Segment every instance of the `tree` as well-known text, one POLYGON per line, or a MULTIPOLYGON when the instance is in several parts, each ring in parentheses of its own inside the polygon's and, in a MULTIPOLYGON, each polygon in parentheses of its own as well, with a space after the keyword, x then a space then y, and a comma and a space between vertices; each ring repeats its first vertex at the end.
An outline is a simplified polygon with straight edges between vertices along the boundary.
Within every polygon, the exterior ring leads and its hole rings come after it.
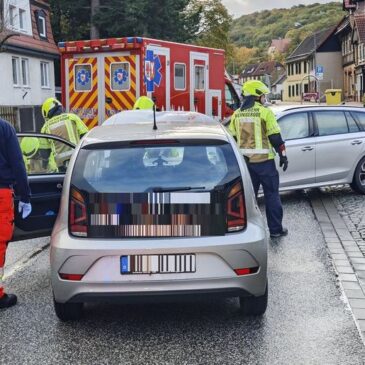
POLYGON ((253 63, 257 61, 257 57, 258 49, 256 48, 239 47, 233 46, 233 50, 232 57, 228 60, 227 65, 227 71, 233 74, 238 74, 242 72, 242 71, 248 64, 253 63))
POLYGON ((80 0, 76 1, 72 0, 50 0, 51 14, 51 19, 53 34, 56 42, 70 40, 88 39, 90 36, 90 23, 91 15, 90 0, 80 0))
POLYGON ((4 0, 0 0, 0 52, 4 51, 4 47, 7 42, 10 38, 15 36, 19 36, 19 33, 10 30, 8 22, 9 20, 9 14, 4 10, 8 8, 4 6, 6 5, 4 0))
POLYGON ((224 49, 226 51, 227 59, 231 59, 233 52, 233 48, 229 40, 229 32, 232 22, 232 18, 229 14, 226 8, 222 3, 221 0, 192 0, 189 5, 189 11, 193 14, 199 14, 200 16, 198 31, 195 38, 195 43, 205 46, 224 49))
POLYGON ((93 20, 100 30, 102 37, 114 37, 131 36, 135 35, 184 42, 188 41, 192 39, 197 30, 196 21, 198 16, 194 13, 185 11, 190 1, 191 0, 157 0, 153 1, 147 0, 124 0, 121 6, 121 0, 101 0, 100 11, 94 16, 93 20))

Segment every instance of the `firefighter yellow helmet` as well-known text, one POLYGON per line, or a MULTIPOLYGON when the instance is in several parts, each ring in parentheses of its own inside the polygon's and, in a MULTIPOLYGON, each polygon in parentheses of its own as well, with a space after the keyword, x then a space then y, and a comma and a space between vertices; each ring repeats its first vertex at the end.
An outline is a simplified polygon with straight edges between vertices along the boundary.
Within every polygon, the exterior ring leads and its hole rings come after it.
POLYGON ((32 158, 37 152, 40 146, 40 143, 38 138, 34 137, 23 137, 20 145, 23 155, 27 158, 32 158))
POLYGON ((259 97, 270 93, 270 91, 266 85, 262 82, 258 80, 249 80, 243 84, 242 90, 242 94, 245 96, 257 96, 259 97))
POLYGON ((44 118, 46 120, 52 117, 56 109, 62 108, 62 105, 56 98, 52 97, 47 99, 46 99, 42 106, 42 114, 44 118))
POLYGON ((154 103, 149 97, 145 96, 140 96, 136 101, 133 107, 133 110, 139 110, 137 109, 144 110, 152 110, 154 105, 154 103))

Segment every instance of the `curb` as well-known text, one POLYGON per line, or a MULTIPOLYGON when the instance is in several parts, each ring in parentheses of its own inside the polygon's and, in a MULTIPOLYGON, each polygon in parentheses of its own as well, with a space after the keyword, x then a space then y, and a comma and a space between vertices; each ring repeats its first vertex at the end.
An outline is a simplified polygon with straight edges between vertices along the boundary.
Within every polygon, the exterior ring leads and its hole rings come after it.
POLYGON ((345 301, 350 308, 360 335, 365 345, 365 288, 362 284, 361 277, 361 271, 365 266, 365 258, 351 234, 345 222, 340 215, 335 205, 330 197, 322 196, 319 191, 313 191, 308 194, 315 215, 318 221, 324 237, 334 267, 338 277, 337 277, 344 296, 345 301))

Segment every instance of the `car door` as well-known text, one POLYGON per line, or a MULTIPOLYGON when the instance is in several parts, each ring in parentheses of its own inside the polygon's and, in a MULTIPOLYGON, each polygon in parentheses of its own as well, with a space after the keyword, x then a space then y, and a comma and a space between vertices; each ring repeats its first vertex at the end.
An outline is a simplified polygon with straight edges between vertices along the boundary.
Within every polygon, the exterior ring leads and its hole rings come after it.
POLYGON ((350 113, 343 110, 332 110, 322 111, 314 111, 313 115, 317 137, 316 138, 316 183, 329 184, 343 183, 352 181, 352 177, 350 173, 362 154, 364 142, 363 133, 350 113))
POLYGON ((15 188, 15 222, 13 241, 50 235, 58 213, 62 190, 62 186, 67 166, 75 147, 72 143, 56 136, 34 133, 18 133, 17 135, 22 151, 32 195, 31 196, 32 212, 28 218, 22 219, 21 215, 18 210, 19 197, 15 188))
POLYGON ((279 118, 278 120, 281 130, 282 137, 285 141, 289 164, 288 168, 285 172, 279 167, 278 158, 276 158, 277 167, 280 175, 280 188, 298 187, 307 186, 315 182, 315 156, 316 152, 315 139, 312 135, 312 124, 309 113, 301 111, 302 112, 291 112, 279 118))

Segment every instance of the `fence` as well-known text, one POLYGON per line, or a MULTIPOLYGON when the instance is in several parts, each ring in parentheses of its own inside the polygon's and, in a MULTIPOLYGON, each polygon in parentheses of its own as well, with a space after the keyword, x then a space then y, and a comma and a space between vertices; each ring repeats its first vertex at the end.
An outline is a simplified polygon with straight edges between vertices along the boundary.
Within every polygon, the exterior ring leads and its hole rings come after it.
POLYGON ((17 109, 14 107, 0 106, 0 118, 1 118, 9 122, 17 129, 18 129, 18 116, 17 109))

